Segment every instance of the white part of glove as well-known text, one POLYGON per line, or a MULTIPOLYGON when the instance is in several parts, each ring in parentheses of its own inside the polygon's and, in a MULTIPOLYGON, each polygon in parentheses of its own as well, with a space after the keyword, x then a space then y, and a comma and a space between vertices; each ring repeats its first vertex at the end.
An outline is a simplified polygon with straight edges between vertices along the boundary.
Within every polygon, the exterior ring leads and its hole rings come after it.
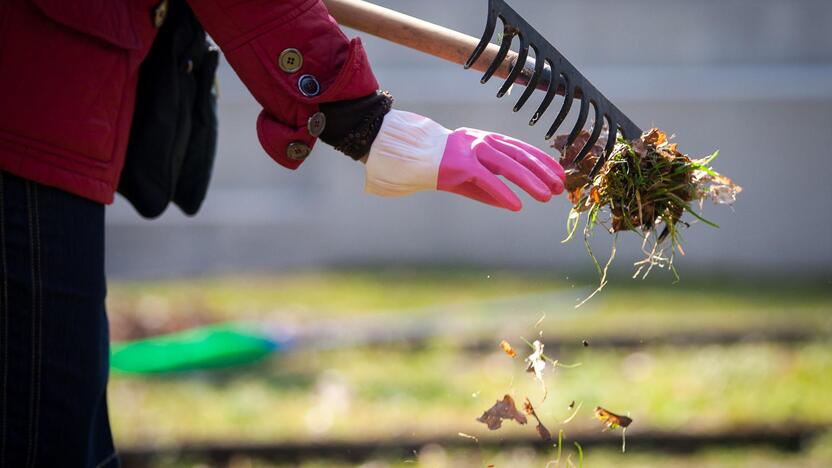
POLYGON ((437 189, 438 173, 447 140, 452 131, 421 115, 393 109, 386 116, 368 154, 365 167, 365 192, 386 197, 401 196, 417 192, 437 189))

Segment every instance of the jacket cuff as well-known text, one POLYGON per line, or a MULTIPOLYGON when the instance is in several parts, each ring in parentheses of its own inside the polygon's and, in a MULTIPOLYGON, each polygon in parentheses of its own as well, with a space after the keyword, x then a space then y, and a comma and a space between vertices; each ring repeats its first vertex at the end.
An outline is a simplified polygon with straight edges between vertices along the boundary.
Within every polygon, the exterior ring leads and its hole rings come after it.
MULTIPOLYGON (((300 89, 300 76, 314 76, 314 69, 307 69, 308 56, 315 57, 314 53, 305 55, 304 64, 298 72, 289 75, 278 68, 274 59, 269 72, 283 92, 277 93, 290 97, 295 103, 286 107, 295 107, 294 120, 286 114, 283 118, 277 117, 265 110, 261 113, 257 124, 258 134, 261 144, 271 158, 286 168, 295 169, 300 166, 309 154, 318 136, 310 133, 308 122, 319 109, 318 103, 323 103, 356 99, 375 92, 378 84, 372 72, 365 52, 360 39, 356 38, 350 42, 347 57, 337 74, 328 82, 320 83, 321 88, 318 94, 313 96, 304 96, 300 89)), ((257 47, 261 61, 268 54, 263 47, 257 47)))
POLYGON ((264 110, 259 115, 257 121, 257 134, 262 147, 273 160, 282 166, 292 170, 297 169, 309 155, 317 139, 310 135, 306 126, 298 127, 291 127, 275 119, 264 110))
POLYGON ((282 94, 301 104, 317 104, 327 102, 355 99, 366 96, 380 88, 372 72, 367 56, 360 38, 354 38, 350 41, 345 57, 331 57, 318 49, 314 43, 306 47, 302 45, 294 46, 295 42, 282 40, 287 31, 279 31, 278 37, 267 37, 255 40, 254 48, 261 63, 265 64, 271 77, 280 89, 282 94), (299 70, 293 73, 284 72, 278 65, 278 56, 288 48, 295 48, 301 51, 308 50, 303 56, 303 64, 299 70), (304 94, 301 89, 302 80, 311 77, 319 85, 315 94, 304 94), (333 74, 333 64, 343 60, 337 74, 333 74))
POLYGON ((302 163, 321 131, 319 104, 360 98, 372 93, 379 88, 360 39, 348 40, 321 0, 249 1, 229 0, 189 0, 203 25, 224 51, 227 59, 264 110, 257 122, 259 140, 269 155, 284 167, 295 169, 302 163))

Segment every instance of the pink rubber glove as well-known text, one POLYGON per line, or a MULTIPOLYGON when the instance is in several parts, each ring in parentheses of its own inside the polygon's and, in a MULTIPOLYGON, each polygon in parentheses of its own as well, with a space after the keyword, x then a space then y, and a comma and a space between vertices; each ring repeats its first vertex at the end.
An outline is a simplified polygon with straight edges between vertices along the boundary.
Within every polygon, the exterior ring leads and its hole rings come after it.
POLYGON ((427 190, 438 190, 455 193, 484 203, 518 212, 522 207, 521 201, 498 176, 502 176, 518 186, 538 201, 543 202, 563 192, 565 175, 561 166, 549 155, 529 144, 500 134, 467 128, 450 130, 425 117, 404 111, 392 110, 387 115, 366 159, 365 178, 365 192, 383 196, 400 196, 427 190))

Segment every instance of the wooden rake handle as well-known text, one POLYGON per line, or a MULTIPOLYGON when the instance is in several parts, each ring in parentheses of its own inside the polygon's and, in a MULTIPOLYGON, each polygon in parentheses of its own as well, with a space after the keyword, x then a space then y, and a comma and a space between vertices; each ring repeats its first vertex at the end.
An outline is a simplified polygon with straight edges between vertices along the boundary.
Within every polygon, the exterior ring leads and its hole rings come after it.
MULTIPOLYGON (((460 65, 464 64, 478 43, 479 39, 411 16, 361 0, 323 0, 330 14, 339 24, 460 65)), ((497 55, 499 47, 492 42, 470 68, 484 72, 497 55)), ((506 78, 518 53, 510 51, 494 75, 501 78, 506 78)))

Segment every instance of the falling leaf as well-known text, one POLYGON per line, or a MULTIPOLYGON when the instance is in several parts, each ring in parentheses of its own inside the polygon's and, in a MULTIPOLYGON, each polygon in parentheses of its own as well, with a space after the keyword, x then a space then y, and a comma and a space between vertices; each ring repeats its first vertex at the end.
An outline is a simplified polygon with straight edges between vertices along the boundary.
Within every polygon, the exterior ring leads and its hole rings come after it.
POLYGON ((540 421, 536 427, 536 430, 540 436, 544 441, 548 441, 552 439, 551 433, 549 431, 540 421))
POLYGON ((522 425, 527 424, 527 419, 524 414, 517 410, 515 403, 512 397, 506 394, 501 401, 500 399, 480 417, 476 420, 487 425, 490 430, 495 430, 501 427, 503 419, 507 419, 514 420, 522 425))
POLYGON ((614 430, 620 426, 622 429, 622 452, 626 452, 626 432, 627 428, 633 421, 630 417, 618 415, 598 406, 595 410, 595 414, 597 418, 603 421, 609 430, 614 430))
POLYGON ((527 415, 534 417, 537 422, 536 431, 544 441, 548 441, 552 439, 551 433, 549 431, 542 423, 542 422, 536 413, 534 408, 530 400, 526 397, 524 404, 524 410, 527 415))
POLYGON ((543 400, 545 401, 547 393, 546 385, 543 376, 543 372, 546 366, 546 364, 543 353, 544 345, 539 340, 535 340, 532 344, 533 352, 526 359, 527 364, 528 362, 527 372, 533 372, 536 378, 541 384, 543 386, 544 394, 543 400))
POLYGON ((595 416, 600 420, 604 422, 608 428, 613 430, 619 427, 626 428, 634 421, 630 417, 618 415, 598 406, 595 410, 595 416))
POLYGON ((506 340, 502 340, 499 344, 502 350, 508 355, 513 358, 516 357, 516 352, 512 347, 506 340))

